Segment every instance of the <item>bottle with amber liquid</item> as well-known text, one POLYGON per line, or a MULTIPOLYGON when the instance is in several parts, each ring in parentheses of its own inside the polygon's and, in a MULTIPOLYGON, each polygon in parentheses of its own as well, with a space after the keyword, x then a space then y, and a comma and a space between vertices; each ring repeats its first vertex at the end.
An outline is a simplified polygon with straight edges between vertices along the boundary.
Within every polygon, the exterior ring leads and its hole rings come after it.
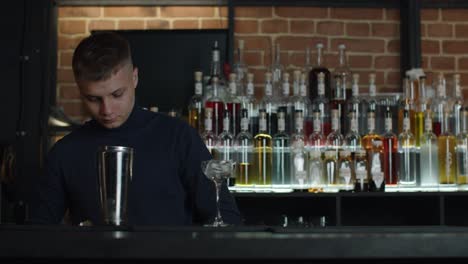
POLYGON ((317 43, 316 47, 317 51, 317 60, 311 71, 307 73, 309 77, 309 97, 312 102, 318 96, 316 88, 319 82, 318 77, 319 72, 323 74, 324 78, 323 85, 324 83, 324 94, 327 99, 330 100, 332 99, 331 80, 331 74, 329 70, 325 65, 324 61, 323 48, 324 47, 323 43, 317 43))
POLYGON ((392 113, 389 105, 386 110, 385 117, 385 132, 382 136, 383 144, 383 160, 384 176, 386 189, 393 189, 397 188, 398 180, 397 152, 398 148, 397 138, 393 131, 393 125, 392 113))
POLYGON ((191 97, 188 109, 189 119, 189 124, 197 130, 201 135, 204 131, 203 126, 203 112, 204 108, 203 103, 203 90, 202 79, 203 73, 200 71, 196 71, 194 75, 195 80, 194 95, 191 97))
POLYGON ((271 187, 272 181, 272 139, 271 135, 267 131, 267 125, 266 112, 262 110, 259 113, 259 130, 258 134, 254 136, 254 150, 255 162, 254 173, 258 176, 254 183, 255 187, 263 188, 267 188, 271 187))
POLYGON ((414 128, 415 134, 414 133, 415 139, 415 145, 418 149, 421 145, 421 139, 423 134, 425 130, 425 113, 429 106, 429 101, 426 95, 426 88, 425 84, 426 78, 425 76, 421 76, 420 78, 419 76, 419 99, 416 101, 415 106, 415 124, 414 122, 415 130, 414 128))
POLYGON ((441 191, 452 191, 456 190, 457 179, 456 174, 457 167, 456 150, 456 138, 450 130, 450 126, 449 117, 450 113, 447 111, 444 112, 441 126, 442 126, 442 130, 440 135, 438 138, 438 148, 439 170, 439 187, 441 191))

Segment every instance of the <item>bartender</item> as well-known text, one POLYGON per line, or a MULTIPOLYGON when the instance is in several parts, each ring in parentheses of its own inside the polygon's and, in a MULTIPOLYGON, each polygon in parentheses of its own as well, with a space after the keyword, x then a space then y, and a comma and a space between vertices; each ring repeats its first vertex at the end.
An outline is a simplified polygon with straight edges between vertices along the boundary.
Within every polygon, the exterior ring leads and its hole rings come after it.
MULTIPOLYGON (((65 212, 68 211, 71 223, 77 225, 84 222, 102 225, 103 220, 100 211, 96 155, 98 148, 104 145, 114 145, 131 147, 135 150, 133 174, 129 192, 128 221, 129 225, 196 225, 211 222, 216 216, 215 190, 213 184, 201 171, 201 162, 212 158, 196 131, 185 122, 179 119, 148 111, 135 104, 135 92, 138 82, 138 69, 134 66, 128 41, 116 33, 110 32, 104 32, 91 35, 80 42, 73 55, 72 66, 75 79, 84 105, 92 119, 73 131, 55 144, 48 154, 43 174, 38 179, 37 198, 33 205, 30 222, 34 224, 57 224, 63 222, 65 212)), ((220 209, 224 221, 231 224, 241 224, 241 219, 237 206, 227 187, 223 185, 220 197, 220 209)))

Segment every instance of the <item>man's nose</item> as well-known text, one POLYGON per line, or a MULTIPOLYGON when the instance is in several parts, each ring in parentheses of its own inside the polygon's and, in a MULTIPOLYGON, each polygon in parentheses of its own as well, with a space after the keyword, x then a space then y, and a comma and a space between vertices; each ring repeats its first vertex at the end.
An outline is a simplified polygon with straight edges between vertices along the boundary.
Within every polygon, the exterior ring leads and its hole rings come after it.
POLYGON ((111 103, 107 99, 103 99, 101 102, 100 109, 100 114, 103 115, 108 115, 112 113, 111 107, 111 103))

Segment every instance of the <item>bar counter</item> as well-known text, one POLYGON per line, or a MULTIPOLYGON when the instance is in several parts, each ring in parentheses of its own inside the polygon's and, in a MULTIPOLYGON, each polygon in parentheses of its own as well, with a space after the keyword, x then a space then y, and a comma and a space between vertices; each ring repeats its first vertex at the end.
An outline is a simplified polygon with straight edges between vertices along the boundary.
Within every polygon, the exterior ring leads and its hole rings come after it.
POLYGON ((350 260, 373 263, 377 261, 381 263, 444 263, 458 261, 465 264, 468 259, 468 228, 462 227, 433 226, 417 227, 335 227, 289 228, 262 226, 249 226, 218 228, 192 227, 131 227, 118 229, 110 227, 32 226, 1 225, 0 230, 0 263, 9 263, 9 261, 58 263, 71 262, 101 263, 106 262, 148 262, 154 260, 191 260, 195 259, 214 260, 273 260, 287 263, 306 260, 318 260, 330 263, 343 263, 350 260))

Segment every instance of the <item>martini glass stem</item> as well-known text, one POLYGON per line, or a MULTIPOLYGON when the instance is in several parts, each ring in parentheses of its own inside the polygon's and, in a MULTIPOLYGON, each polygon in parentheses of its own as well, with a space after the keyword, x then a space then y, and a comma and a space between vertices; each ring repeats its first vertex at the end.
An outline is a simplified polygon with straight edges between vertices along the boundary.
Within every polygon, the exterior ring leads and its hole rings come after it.
POLYGON ((220 196, 220 191, 222 183, 222 182, 219 181, 215 181, 216 199, 216 206, 217 214, 215 219, 215 223, 218 225, 222 225, 223 223, 223 221, 221 216, 220 207, 220 200, 219 202, 220 196))

